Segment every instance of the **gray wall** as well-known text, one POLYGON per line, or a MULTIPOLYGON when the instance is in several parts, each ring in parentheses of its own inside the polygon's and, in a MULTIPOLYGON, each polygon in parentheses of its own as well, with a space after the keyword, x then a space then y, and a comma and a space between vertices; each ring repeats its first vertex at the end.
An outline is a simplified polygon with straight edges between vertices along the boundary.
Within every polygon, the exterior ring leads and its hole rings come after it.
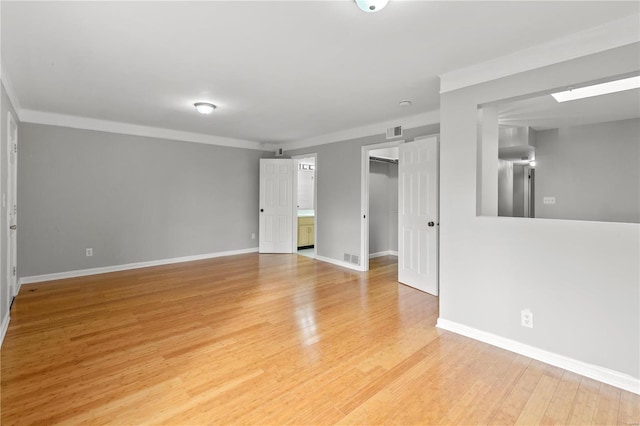
POLYGON ((513 217, 524 217, 525 203, 525 184, 529 181, 525 175, 525 166, 520 164, 513 164, 513 217))
POLYGON ((389 250, 396 252, 398 251, 398 225, 399 221, 398 208, 398 165, 392 163, 389 167, 389 204, 390 216, 389 220, 390 224, 389 233, 389 250))
POLYGON ((370 161, 369 220, 369 250, 371 254, 390 250, 389 245, 390 212, 389 205, 390 190, 389 173, 389 165, 384 163, 370 161))
POLYGON ((537 207, 536 218, 568 218, 572 219, 640 223, 640 119, 625 120, 539 131, 536 153, 536 179, 537 191, 535 195, 537 207), (543 204, 542 199, 546 196, 555 196, 556 204, 543 204))
MULTIPOLYGON (((7 248, 8 238, 7 207, 0 203, 0 323, 8 316, 12 296, 9 293, 7 274, 7 248)), ((7 139, 8 135, 7 128, 7 121, 8 113, 10 110, 17 122, 18 118, 12 105, 6 93, 4 86, 0 86, 0 93, 0 173, 1 171, 0 179, 1 183, 0 196, 7 194, 8 170, 7 139)), ((19 142, 21 142, 21 129, 19 121, 18 123, 18 134, 19 142)))
POLYGON ((511 161, 498 159, 498 216, 517 217, 524 217, 525 197, 525 183, 527 180, 525 177, 525 166, 511 161))
POLYGON ((369 250, 370 254, 392 251, 397 251, 398 216, 397 212, 398 208, 398 182, 397 178, 398 170, 398 166, 394 164, 371 161, 370 166, 369 216, 369 250))
POLYGON ((640 255, 640 226, 636 224, 476 216, 477 112, 478 105, 638 70, 640 48, 636 44, 441 94, 440 285, 440 318, 554 353, 640 378, 640 272, 638 266, 640 255), (534 329, 520 327, 520 310, 530 307, 534 316, 534 329))
POLYGON ((257 247, 257 240, 251 240, 251 233, 258 233, 259 158, 270 153, 201 144, 23 123, 21 127, 18 186, 21 211, 18 238, 18 254, 19 276, 24 277, 61 272, 257 247), (94 257, 85 257, 86 247, 94 248, 94 257))
POLYGON ((514 193, 513 163, 509 161, 498 159, 498 216, 513 216, 514 199, 513 201, 514 193))
MULTIPOLYGON (((295 156, 310 153, 317 153, 317 166, 316 175, 317 183, 316 230, 317 236, 316 247, 318 255, 339 261, 343 261, 343 253, 358 254, 361 259, 360 246, 361 174, 361 146, 387 142, 384 133, 380 134, 323 145, 286 151, 287 155, 295 156)), ((412 141, 415 137, 439 133, 439 125, 435 124, 404 130, 403 140, 412 141)))

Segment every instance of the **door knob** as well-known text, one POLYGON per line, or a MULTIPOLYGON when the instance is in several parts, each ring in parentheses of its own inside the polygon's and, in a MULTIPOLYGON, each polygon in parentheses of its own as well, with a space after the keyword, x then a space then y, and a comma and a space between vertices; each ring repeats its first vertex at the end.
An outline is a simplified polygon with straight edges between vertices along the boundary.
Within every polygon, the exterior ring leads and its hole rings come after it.
POLYGON ((435 225, 436 224, 432 221, 429 221, 428 224, 429 227, 434 227, 435 225))
POLYGON ((264 212, 264 209, 260 209, 260 212, 264 212))
POLYGON ((17 225, 10 225, 10 230, 15 230, 17 229, 17 225))

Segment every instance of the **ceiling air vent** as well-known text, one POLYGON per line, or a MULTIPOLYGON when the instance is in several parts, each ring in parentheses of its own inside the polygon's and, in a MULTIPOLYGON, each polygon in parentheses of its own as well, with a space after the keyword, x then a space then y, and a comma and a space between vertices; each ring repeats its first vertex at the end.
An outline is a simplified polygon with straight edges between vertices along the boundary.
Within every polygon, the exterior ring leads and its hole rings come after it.
POLYGON ((402 137, 403 135, 402 126, 395 126, 397 127, 392 127, 387 129, 386 134, 386 139, 392 139, 398 137, 402 137))

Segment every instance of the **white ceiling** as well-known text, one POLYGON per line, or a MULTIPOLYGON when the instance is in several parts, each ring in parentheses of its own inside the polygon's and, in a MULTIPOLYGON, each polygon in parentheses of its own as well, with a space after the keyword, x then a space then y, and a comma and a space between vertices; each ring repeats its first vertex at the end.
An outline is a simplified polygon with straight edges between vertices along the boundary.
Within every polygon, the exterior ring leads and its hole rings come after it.
POLYGON ((105 120, 253 141, 284 143, 437 110, 439 106, 439 80, 437 75, 530 47, 639 12, 639 2, 587 1, 550 2, 498 1, 391 1, 385 10, 372 14, 362 13, 351 0, 337 1, 85 2, 1 2, 2 76, 8 75, 22 109, 105 120), (192 105, 196 101, 211 101, 220 107, 210 116, 198 115, 192 105), (412 107, 399 107, 399 100, 412 100, 412 107))

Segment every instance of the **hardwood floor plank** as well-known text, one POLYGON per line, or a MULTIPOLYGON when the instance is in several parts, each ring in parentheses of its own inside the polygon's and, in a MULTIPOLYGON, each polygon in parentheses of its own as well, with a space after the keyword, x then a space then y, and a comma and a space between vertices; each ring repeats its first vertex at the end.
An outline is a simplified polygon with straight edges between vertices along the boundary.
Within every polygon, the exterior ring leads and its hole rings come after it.
POLYGON ((440 424, 581 424, 638 423, 639 397, 495 347, 435 328, 439 299, 398 283, 396 257, 373 258, 369 272, 360 273, 297 255, 246 254, 23 286, 15 301, 1 355, 0 419, 3 425, 44 424, 82 424, 93 425, 154 424, 180 425, 219 424, 283 425, 364 424, 413 425, 440 424))
POLYGON ((593 420, 593 424, 602 425, 613 425, 617 424, 620 402, 620 390, 611 386, 605 384, 601 384, 600 391, 596 408, 593 420))
POLYGON ((623 391, 621 393, 618 414, 617 424, 622 425, 640 425, 640 398, 636 395, 623 391))
POLYGON ((595 413, 598 397, 600 391, 601 383, 582 377, 578 389, 568 420, 567 424, 572 425, 584 425, 591 424, 595 413))
POLYGON ((547 375, 543 375, 537 385, 521 412, 515 423, 517 425, 521 425, 540 424, 558 385, 559 381, 558 379, 547 375))
POLYGON ((549 425, 562 425, 567 423, 578 389, 581 380, 581 376, 567 371, 564 371, 552 398, 542 419, 540 424, 549 425))

